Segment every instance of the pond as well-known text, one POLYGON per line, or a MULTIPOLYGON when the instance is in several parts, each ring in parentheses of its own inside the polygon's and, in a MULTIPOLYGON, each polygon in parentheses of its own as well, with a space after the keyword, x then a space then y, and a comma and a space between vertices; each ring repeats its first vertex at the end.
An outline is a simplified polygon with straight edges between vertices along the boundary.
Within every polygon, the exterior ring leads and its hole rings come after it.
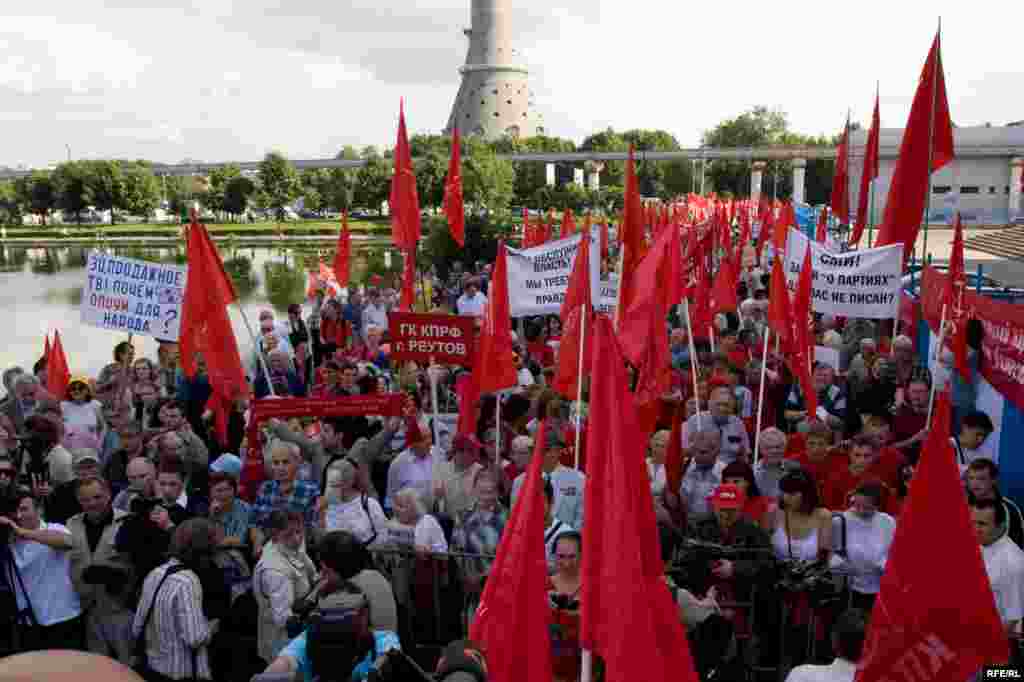
MULTIPOLYGON (((7 330, 0 344, 0 370, 17 364, 29 371, 42 354, 45 335, 59 329, 72 374, 95 375, 112 360, 112 349, 118 343, 127 339, 127 335, 81 324, 79 311, 85 282, 85 265, 90 248, 37 249, 0 246, 0 305, 7 330)), ((259 311, 271 308, 279 320, 285 318, 287 305, 305 301, 307 282, 306 269, 315 265, 321 254, 328 263, 333 257, 333 245, 296 246, 288 248, 255 247, 251 248, 221 249, 221 254, 251 324, 258 326, 259 311)), ((109 249, 118 255, 154 261, 185 264, 184 250, 180 248, 167 249, 126 247, 109 249)), ((237 341, 247 363, 252 343, 237 307, 233 304, 228 308, 237 341)), ((353 260, 353 280, 358 282, 364 276, 369 258, 381 259, 382 249, 376 245, 371 249, 356 250, 353 260)), ((136 357, 156 358, 157 341, 149 337, 134 336, 136 357)), ((387 258, 395 267, 400 265, 400 258, 387 258)))

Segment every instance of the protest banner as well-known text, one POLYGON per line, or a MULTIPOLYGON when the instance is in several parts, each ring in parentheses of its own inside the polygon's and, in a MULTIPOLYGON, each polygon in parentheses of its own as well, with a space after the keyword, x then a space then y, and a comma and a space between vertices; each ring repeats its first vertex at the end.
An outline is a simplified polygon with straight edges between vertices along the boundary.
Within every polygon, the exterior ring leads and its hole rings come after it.
POLYGON ((440 314, 423 314, 391 312, 388 317, 392 359, 403 362, 410 361, 425 363, 432 359, 439 364, 471 365, 474 336, 474 318, 470 317, 440 314))
POLYGON ((188 268, 182 266, 149 262, 118 256, 100 251, 91 251, 88 255, 85 284, 80 311, 81 323, 106 329, 176 341, 179 337, 181 311, 188 268))
POLYGON ((614 315, 617 297, 618 287, 618 277, 612 273, 607 280, 602 280, 600 284, 600 295, 595 301, 595 308, 596 312, 608 315, 614 315))
MULTIPOLYGON (((522 250, 509 248, 507 260, 510 313, 512 317, 558 314, 567 288, 575 257, 582 235, 578 233, 567 238, 549 242, 540 246, 522 250)), ((593 291, 599 291, 600 269, 599 239, 596 228, 592 228, 590 244, 591 286, 593 291)))
POLYGON ((804 262, 806 247, 810 244, 813 266, 812 291, 812 312, 836 316, 881 319, 896 318, 899 311, 902 270, 902 244, 835 254, 795 229, 789 229, 785 261, 785 274, 790 291, 794 289, 804 262))

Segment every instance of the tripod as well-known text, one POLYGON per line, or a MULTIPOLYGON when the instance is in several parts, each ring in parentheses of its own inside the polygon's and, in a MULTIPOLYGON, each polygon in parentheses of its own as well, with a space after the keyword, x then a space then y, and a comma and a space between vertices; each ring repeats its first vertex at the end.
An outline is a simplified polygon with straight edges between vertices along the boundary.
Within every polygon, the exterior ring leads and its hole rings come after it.
POLYGON ((33 609, 10 545, 10 528, 0 534, 0 657, 11 655, 22 651, 25 643, 23 638, 26 628, 34 627, 36 623, 33 609), (18 609, 17 591, 18 587, 25 598, 26 609, 18 609))

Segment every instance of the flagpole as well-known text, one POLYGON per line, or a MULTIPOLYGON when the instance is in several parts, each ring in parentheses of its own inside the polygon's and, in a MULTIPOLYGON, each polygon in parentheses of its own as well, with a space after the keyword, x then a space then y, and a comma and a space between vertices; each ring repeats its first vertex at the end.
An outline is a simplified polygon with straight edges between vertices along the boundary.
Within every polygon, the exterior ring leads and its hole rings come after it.
POLYGON ((757 412, 756 419, 755 442, 753 458, 753 467, 757 464, 759 452, 759 444, 761 432, 763 406, 765 387, 767 361, 768 343, 770 333, 770 329, 766 327, 765 334, 758 400, 756 406, 757 412))
POLYGON ((580 466, 581 424, 582 402, 583 373, 584 357, 584 348, 587 325, 585 311, 586 306, 580 306, 580 339, 578 357, 577 394, 576 399, 577 403, 576 407, 574 448, 575 454, 575 468, 579 470, 580 466))
POLYGON ((709 332, 711 352, 713 354, 716 352, 715 347, 714 321, 709 327, 709 332))
MULTIPOLYGON (((928 364, 932 365, 937 358, 941 356, 945 333, 945 324, 947 308, 947 304, 943 303, 938 338, 935 351, 932 355, 932 362, 928 364)), ((927 419, 925 429, 930 428, 932 413, 936 392, 937 383, 933 378, 931 382, 927 419)))
MULTIPOLYGON (((694 387, 694 395, 696 410, 698 430, 701 428, 701 424, 698 383, 699 363, 696 351, 689 309, 689 299, 684 297, 683 301, 685 318, 687 329, 688 342, 690 353, 690 361, 691 371, 694 387)), ((684 415, 685 413, 685 404, 684 406, 684 415)))
POLYGON ((591 682, 592 678, 592 670, 593 664, 592 655, 592 651, 588 649, 581 649, 582 656, 581 659, 581 682, 591 682))
POLYGON ((495 448, 495 467, 498 467, 500 463, 501 451, 501 434, 502 430, 501 419, 501 391, 495 394, 496 398, 496 425, 495 448))
POLYGON ((240 302, 237 302, 237 306, 247 330, 256 350, 258 361, 261 367, 268 385, 269 395, 277 397, 273 386, 268 367, 268 363, 264 353, 254 333, 251 325, 243 307, 240 302))
MULTIPOLYGON (((868 248, 872 247, 874 221, 875 215, 875 181, 876 177, 869 182, 869 197, 870 207, 868 223, 868 248)), ((880 83, 876 80, 876 106, 878 102, 880 90, 880 83)), ((874 111, 872 117, 872 127, 874 123, 874 111)), ((865 148, 865 161, 867 154, 867 148, 865 148)), ((864 172, 867 172, 866 165, 864 172)))
POLYGON ((939 24, 938 28, 936 58, 932 76, 932 98, 929 122, 929 139, 928 186, 926 201, 926 211, 924 223, 924 230, 921 262, 925 263, 927 259, 927 246, 932 194, 932 179, 934 156, 934 132, 937 101, 937 88, 941 65, 941 17, 939 17, 939 24))

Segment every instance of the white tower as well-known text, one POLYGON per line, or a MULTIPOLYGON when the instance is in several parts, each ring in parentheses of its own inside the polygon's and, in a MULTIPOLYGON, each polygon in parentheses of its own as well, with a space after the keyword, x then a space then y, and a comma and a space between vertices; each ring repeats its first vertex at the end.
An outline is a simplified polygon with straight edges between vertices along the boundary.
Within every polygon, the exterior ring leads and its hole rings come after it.
POLYGON ((495 139, 507 135, 526 137, 544 133, 543 123, 534 110, 534 99, 527 82, 528 70, 520 64, 520 53, 513 48, 508 23, 510 0, 472 0, 471 28, 464 31, 470 41, 465 64, 460 70, 462 81, 446 129, 449 133, 456 124, 463 135, 479 135, 487 139, 495 139))

